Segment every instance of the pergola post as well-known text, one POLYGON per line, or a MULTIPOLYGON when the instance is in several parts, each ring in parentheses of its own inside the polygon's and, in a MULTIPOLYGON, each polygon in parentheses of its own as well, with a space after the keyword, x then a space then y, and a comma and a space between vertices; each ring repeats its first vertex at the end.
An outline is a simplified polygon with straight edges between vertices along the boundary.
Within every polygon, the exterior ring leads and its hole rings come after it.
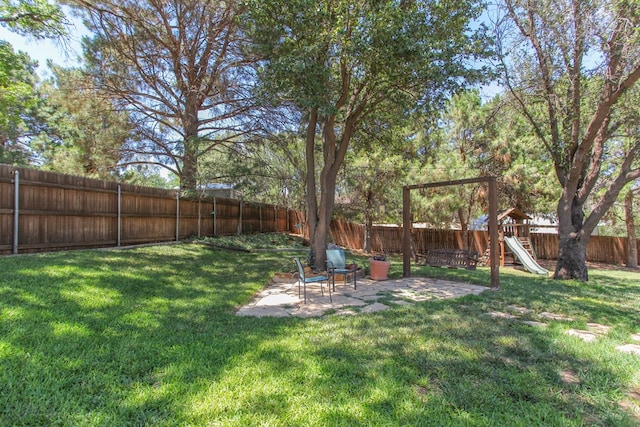
POLYGON ((497 186, 495 177, 490 177, 489 182, 489 227, 490 249, 491 288, 496 290, 499 289, 499 262, 498 247, 497 243, 499 238, 497 217, 498 213, 497 198, 497 186))
POLYGON ((406 185, 403 189, 403 277, 410 277, 411 273, 411 213, 410 190, 406 185))

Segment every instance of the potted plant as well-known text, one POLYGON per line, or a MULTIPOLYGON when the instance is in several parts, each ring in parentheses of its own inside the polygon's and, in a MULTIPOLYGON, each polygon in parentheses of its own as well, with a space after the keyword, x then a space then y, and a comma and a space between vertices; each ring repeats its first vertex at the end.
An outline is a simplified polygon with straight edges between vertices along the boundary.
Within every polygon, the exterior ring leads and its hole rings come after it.
POLYGON ((390 265, 390 261, 388 261, 385 253, 380 255, 376 255, 369 259, 370 275, 371 279, 376 280, 386 280, 388 277, 388 273, 390 265))

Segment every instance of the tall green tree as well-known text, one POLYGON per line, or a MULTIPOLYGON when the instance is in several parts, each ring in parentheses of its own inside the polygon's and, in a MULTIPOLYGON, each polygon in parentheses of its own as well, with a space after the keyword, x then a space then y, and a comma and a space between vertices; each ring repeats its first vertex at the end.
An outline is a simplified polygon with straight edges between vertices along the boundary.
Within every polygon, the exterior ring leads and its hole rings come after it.
POLYGON ((634 0, 564 0, 555 2, 514 0, 504 0, 504 17, 499 28, 499 45, 503 48, 504 80, 524 117, 528 120, 538 140, 546 149, 553 162, 556 176, 562 189, 557 208, 559 224, 559 244, 555 278, 587 280, 586 247, 592 233, 607 210, 611 207, 626 184, 640 177, 640 144, 636 143, 616 153, 615 158, 606 159, 613 151, 611 138, 623 123, 617 120, 615 114, 626 94, 640 78, 640 3, 634 0), (584 211, 595 188, 602 188, 602 196, 591 204, 589 212, 584 211))
MULTIPOLYGON (((444 181, 490 175, 501 176, 501 166, 496 160, 498 154, 491 147, 493 128, 489 118, 489 109, 482 105, 481 97, 477 90, 459 92, 450 98, 441 116, 441 124, 438 135, 438 145, 424 172, 427 181, 444 181)), ((477 184, 472 186, 467 185, 463 186, 429 189, 427 198, 416 197, 415 201, 420 202, 416 212, 429 212, 424 217, 426 221, 443 226, 448 226, 452 223, 457 224, 465 232, 468 228, 472 217, 480 214, 482 207, 487 207, 486 198, 487 190, 484 185, 477 184)))
MULTIPOLYGON (((421 171, 422 181, 432 182, 445 181, 489 175, 497 177, 499 207, 503 209, 515 207, 527 212, 546 213, 550 202, 556 202, 558 195, 550 170, 551 162, 544 152, 530 135, 530 126, 509 107, 509 95, 502 95, 483 103, 479 90, 467 90, 455 94, 449 101, 440 118, 438 131, 432 137, 436 144, 421 171)), ((487 188, 486 184, 476 184, 424 190, 413 198, 416 222, 425 221, 440 227, 457 226, 466 231, 473 220, 488 211, 487 188)))
MULTIPOLYGON (((15 51, 8 42, 0 40, 0 163, 27 165, 35 160, 30 145, 31 138, 37 133, 37 112, 42 103, 37 90, 38 78, 36 72, 38 64, 25 53, 15 51)), ((46 0, 0 0, 0 25, 18 34, 39 39, 59 37, 66 36, 66 17, 57 3, 51 3, 46 0)))
POLYGON ((258 121, 249 118, 250 99, 247 87, 252 81, 250 61, 243 55, 241 34, 237 29, 238 3, 233 1, 173 0, 169 1, 99 0, 71 0, 95 36, 84 44, 88 71, 99 84, 101 90, 117 101, 117 105, 134 119, 141 138, 137 143, 126 146, 124 165, 142 163, 159 165, 179 176, 182 189, 195 190, 197 182, 199 158, 222 144, 236 143, 252 129, 258 127, 258 121))
POLYGON ((26 54, 22 52, 15 52, 13 48, 8 42, 0 41, 0 163, 20 165, 26 165, 32 161, 32 152, 30 148, 30 140, 34 133, 33 126, 33 115, 41 101, 36 88, 38 77, 36 73, 37 64, 26 54))
POLYGON ((37 39, 61 37, 67 35, 66 25, 67 21, 64 13, 56 2, 51 2, 47 0, 0 0, 0 25, 5 27, 18 34, 33 37, 37 39))
POLYGON ((344 177, 339 184, 340 190, 340 199, 339 212, 349 215, 353 219, 362 221, 365 227, 364 240, 361 248, 366 252, 370 253, 372 249, 372 233, 374 222, 379 221, 384 222, 391 221, 400 222, 402 205, 402 186, 406 181, 408 166, 411 162, 400 154, 387 151, 380 146, 373 146, 368 150, 354 150, 348 157, 348 167, 345 167, 344 177))
POLYGON ((274 95, 273 99, 289 103, 300 111, 305 131, 307 219, 315 266, 323 266, 329 227, 335 204, 336 181, 352 139, 367 118, 385 111, 388 117, 408 119, 408 114, 419 110, 427 112, 436 107, 445 95, 465 82, 476 80, 481 74, 469 67, 470 59, 487 54, 485 39, 470 27, 470 23, 481 11, 481 4, 474 1, 449 2, 421 1, 374 1, 246 0, 243 19, 257 54, 263 61, 259 76, 265 92, 274 95), (321 150, 316 160, 316 143, 319 138, 321 150), (316 163, 321 170, 316 175, 316 163))
POLYGON ((277 133, 262 141, 249 144, 239 144, 232 146, 223 146, 202 157, 200 164, 200 178, 201 182, 232 185, 244 199, 283 206, 298 209, 303 209, 304 193, 304 157, 298 136, 292 133, 277 133))
POLYGON ((135 140, 134 126, 126 112, 116 111, 114 103, 106 94, 96 88, 95 81, 78 69, 50 65, 54 76, 42 86, 41 90, 47 104, 40 109, 39 114, 43 123, 42 130, 34 142, 35 147, 40 151, 44 168, 58 172, 87 176, 102 179, 115 179, 119 177, 118 165, 123 161, 123 148, 128 141, 135 140))

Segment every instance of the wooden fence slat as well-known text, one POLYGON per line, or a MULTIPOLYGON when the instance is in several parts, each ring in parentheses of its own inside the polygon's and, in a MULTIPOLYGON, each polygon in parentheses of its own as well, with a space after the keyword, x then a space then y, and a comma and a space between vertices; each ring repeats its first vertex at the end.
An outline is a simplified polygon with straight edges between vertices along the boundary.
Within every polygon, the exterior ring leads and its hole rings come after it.
POLYGON ((121 245, 167 241, 197 236, 232 235, 243 229, 247 232, 271 231, 298 232, 291 224, 292 219, 298 223, 304 217, 301 213, 266 204, 242 203, 238 200, 219 198, 178 198, 174 190, 158 189, 78 177, 4 165, 0 165, 0 254, 10 254, 13 246, 14 203, 13 172, 18 171, 20 175, 20 213, 18 233, 20 253, 37 252, 52 250, 121 245))

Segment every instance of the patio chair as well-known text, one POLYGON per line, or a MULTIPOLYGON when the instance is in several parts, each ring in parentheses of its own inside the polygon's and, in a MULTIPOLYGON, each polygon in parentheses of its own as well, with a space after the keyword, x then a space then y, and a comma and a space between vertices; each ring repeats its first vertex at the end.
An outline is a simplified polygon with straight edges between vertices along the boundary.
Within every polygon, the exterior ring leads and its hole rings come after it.
POLYGON ((295 257, 294 260, 297 266, 299 276, 298 280, 299 294, 300 299, 300 290, 301 282, 304 289, 304 302, 306 305, 306 283, 320 283, 322 297, 324 295, 322 282, 327 280, 329 291, 330 300, 332 303, 331 287, 328 281, 328 277, 320 275, 319 276, 307 277, 299 257, 295 257))
POLYGON ((353 274, 353 280, 354 290, 357 289, 357 282, 356 278, 357 274, 357 266, 354 262, 351 268, 347 267, 345 251, 342 249, 326 249, 327 267, 327 273, 332 279, 333 289, 335 292, 335 274, 342 274, 344 277, 344 284, 346 285, 349 274, 353 274))

